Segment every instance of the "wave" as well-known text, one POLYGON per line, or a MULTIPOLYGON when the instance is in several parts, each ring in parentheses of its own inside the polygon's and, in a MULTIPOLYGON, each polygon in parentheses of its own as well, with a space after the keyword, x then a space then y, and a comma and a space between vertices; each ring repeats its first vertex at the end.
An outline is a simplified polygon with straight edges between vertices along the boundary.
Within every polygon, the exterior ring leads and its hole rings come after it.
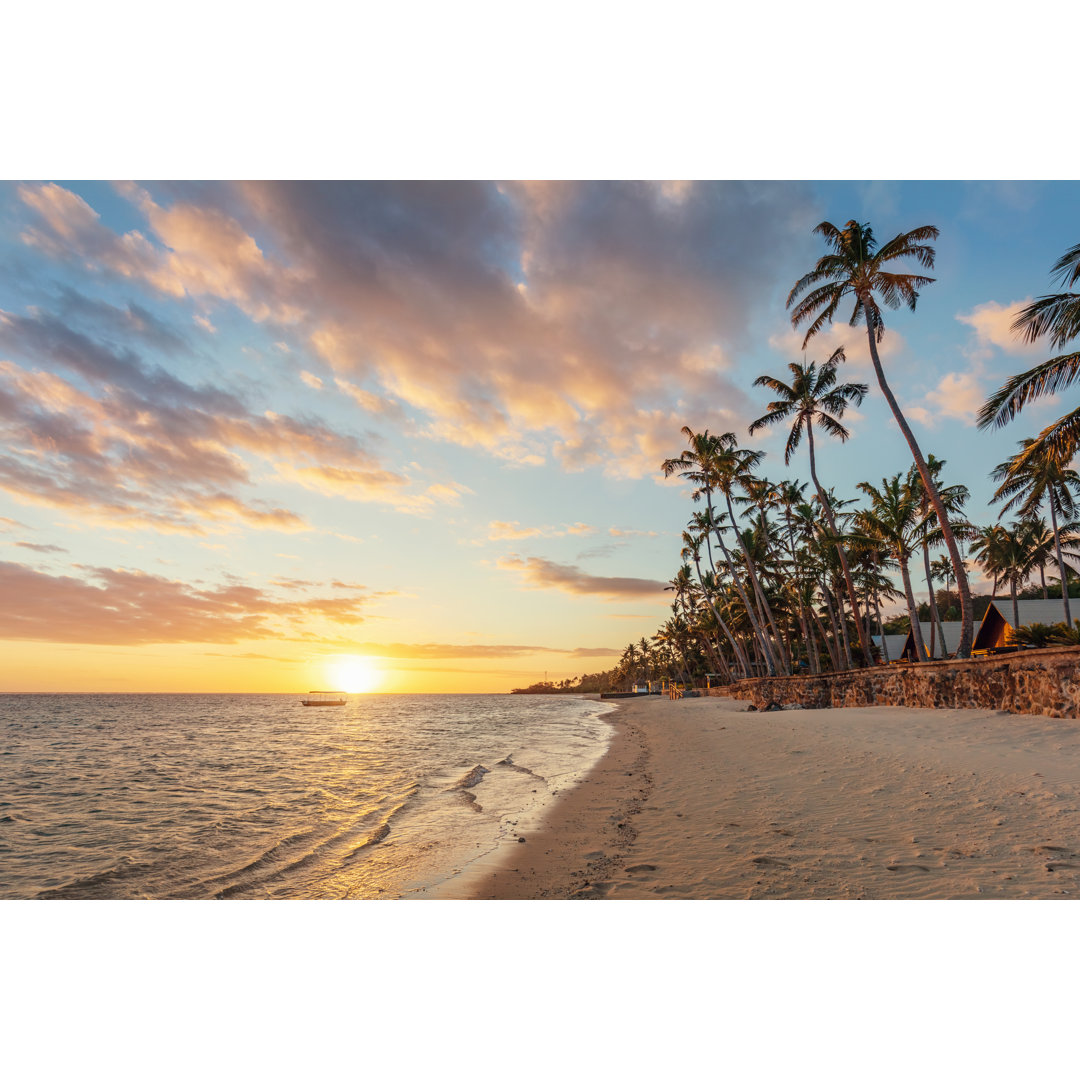
POLYGON ((507 755, 507 757, 497 762, 496 765, 506 767, 518 772, 531 776, 546 784, 548 780, 543 776, 526 767, 520 766, 513 762, 512 755, 507 755))
POLYGON ((124 857, 115 865, 106 869, 61 885, 42 890, 36 894, 36 899, 108 899, 117 898, 111 887, 130 878, 142 876, 149 870, 155 869, 155 864, 136 862, 124 857))
POLYGON ((455 786, 459 788, 467 789, 475 786, 481 782, 483 778, 490 770, 481 765, 475 765, 455 786))

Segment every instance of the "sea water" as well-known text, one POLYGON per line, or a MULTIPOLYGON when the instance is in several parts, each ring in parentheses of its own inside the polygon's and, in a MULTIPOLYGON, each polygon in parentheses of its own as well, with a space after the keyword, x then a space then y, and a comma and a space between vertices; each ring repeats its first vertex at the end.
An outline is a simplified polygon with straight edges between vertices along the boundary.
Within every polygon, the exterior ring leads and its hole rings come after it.
POLYGON ((342 707, 302 707, 298 697, 276 695, 0 694, 0 898, 394 898, 414 896, 462 871, 472 861, 512 842, 559 793, 578 782, 606 750, 612 729, 604 717, 611 705, 574 696, 480 695, 358 695, 342 707))

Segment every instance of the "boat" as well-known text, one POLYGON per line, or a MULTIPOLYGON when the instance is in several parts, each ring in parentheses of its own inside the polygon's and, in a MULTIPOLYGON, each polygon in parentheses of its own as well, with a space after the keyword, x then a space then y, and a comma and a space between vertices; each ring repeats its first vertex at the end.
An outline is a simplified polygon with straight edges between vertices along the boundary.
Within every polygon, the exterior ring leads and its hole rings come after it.
POLYGON ((306 697, 301 700, 301 704, 305 706, 344 706, 347 702, 347 695, 341 691, 327 691, 311 690, 306 697))

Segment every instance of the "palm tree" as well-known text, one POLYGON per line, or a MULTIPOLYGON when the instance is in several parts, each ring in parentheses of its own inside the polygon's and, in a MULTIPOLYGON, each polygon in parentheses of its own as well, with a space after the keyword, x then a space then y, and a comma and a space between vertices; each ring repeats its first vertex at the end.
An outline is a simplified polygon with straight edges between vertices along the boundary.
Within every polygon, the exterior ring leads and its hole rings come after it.
POLYGON ((978 560, 985 572, 994 574, 995 590, 999 581, 1009 583, 1013 613, 1013 627, 1019 627, 1018 587, 1029 576, 1033 569, 1031 550, 1025 539, 1023 521, 1013 522, 1012 530, 999 524, 980 530, 980 535, 972 546, 972 552, 979 551, 978 560))
POLYGON ((933 482, 921 450, 887 382, 877 348, 884 335, 883 313, 879 301, 894 310, 904 304, 914 312, 920 288, 935 280, 919 274, 888 269, 895 260, 911 258, 924 268, 934 268, 935 250, 926 242, 937 238, 939 231, 935 226, 923 226, 897 236, 879 248, 869 226, 852 220, 841 230, 828 221, 820 223, 813 232, 823 237, 832 251, 819 259, 814 269, 798 280, 788 296, 787 307, 795 306, 791 319, 794 327, 811 319, 802 347, 831 321, 844 297, 852 296, 855 304, 848 323, 854 327, 861 320, 865 322, 870 354, 879 386, 908 445, 941 526, 942 535, 955 568, 961 600, 962 625, 958 656, 969 656, 973 629, 972 601, 963 560, 944 505, 933 482))
MULTIPOLYGON (((766 594, 762 585, 755 561, 744 536, 738 528, 733 501, 738 490, 752 494, 755 484, 753 472, 764 456, 763 452, 738 448, 737 439, 733 432, 728 432, 718 437, 719 452, 715 460, 717 468, 716 474, 717 488, 724 495, 729 517, 746 566, 746 573, 761 609, 761 623, 770 625, 774 642, 780 643, 780 635, 766 594)), ((773 652, 772 644, 763 630, 762 638, 768 654, 773 652)), ((772 664, 774 669, 779 666, 773 659, 772 664)))
MULTIPOLYGON (((711 435, 707 430, 697 434, 685 426, 682 430, 690 445, 679 457, 665 460, 662 465, 664 476, 678 474, 696 485, 692 498, 696 501, 705 495, 710 532, 716 536, 733 582, 745 607, 770 675, 777 675, 777 663, 768 637, 758 620, 756 612, 740 580, 723 538, 723 529, 713 516, 712 492, 719 489, 724 493, 733 525, 735 520, 731 500, 731 489, 737 478, 737 468, 741 465, 745 470, 746 458, 737 458, 735 435, 729 433, 721 436, 711 435)), ((747 571, 752 573, 752 564, 747 560, 747 571)), ((754 582, 757 592, 761 588, 754 582)), ((761 459, 757 454, 754 463, 761 459)))
POLYGON ((749 425, 749 434, 779 422, 792 421, 785 449, 785 466, 789 462, 806 431, 811 477, 822 504, 837 551, 866 666, 873 665, 870 644, 860 612, 849 564, 839 537, 834 516, 817 475, 814 439, 814 420, 827 433, 845 442, 851 434, 840 422, 848 404, 860 405, 869 387, 862 383, 837 384, 837 366, 846 359, 841 346, 818 368, 816 363, 790 363, 791 384, 769 375, 760 375, 753 385, 766 387, 778 397, 767 405, 768 412, 749 425))
POLYGON ((891 555, 899 566, 918 660, 922 662, 929 654, 925 651, 909 571, 909 563, 919 543, 920 520, 916 493, 896 475, 890 480, 882 480, 880 489, 866 482, 859 483, 857 487, 870 497, 872 504, 870 510, 864 510, 857 515, 858 528, 867 536, 878 539, 887 544, 891 555))
MULTIPOLYGON (((929 495, 916 469, 912 467, 908 474, 907 483, 915 493, 919 503, 919 513, 922 520, 922 547, 925 579, 927 583, 931 616, 931 637, 930 654, 933 655, 935 635, 940 639, 941 658, 946 659, 948 655, 941 620, 933 587, 933 577, 929 552, 931 547, 936 546, 942 542, 942 531, 930 501, 929 495)), ((940 487, 939 476, 947 462, 930 454, 927 459, 927 467, 937 487, 938 493, 947 510, 951 526, 955 534, 966 537, 970 529, 966 522, 953 520, 961 511, 969 496, 968 488, 961 484, 940 487)))
POLYGON ((995 468, 990 476, 1000 484, 991 501, 1006 500, 1001 515, 1016 508, 1021 517, 1030 519, 1037 516, 1044 501, 1048 504, 1061 583, 1066 627, 1072 626, 1068 592, 1066 568, 1062 551, 1058 513, 1071 518, 1077 509, 1077 501, 1073 496, 1080 494, 1080 474, 1068 467, 1069 459, 1063 457, 1059 446, 1027 438, 1020 441, 1018 453, 995 468))
POLYGON ((749 676, 750 668, 748 659, 725 620, 717 609, 713 595, 715 590, 711 586, 715 578, 715 569, 707 576, 701 571, 700 550, 703 541, 707 546, 711 525, 695 533, 688 530, 682 534, 683 543, 682 556, 685 560, 688 554, 694 562, 703 597, 710 609, 719 627, 728 639, 737 663, 740 667, 744 677, 749 676))
MULTIPOLYGON (((979 428, 1002 427, 1021 412, 1025 404, 1068 387, 1080 376, 1080 351, 1053 357, 1010 379, 985 404, 979 415, 979 428)), ((1042 337, 1048 337, 1051 348, 1058 349, 1080 334, 1080 293, 1065 292, 1042 296, 1022 310, 1011 328, 1031 345, 1042 337)), ((1076 409, 1045 429, 1033 442, 1052 449, 1065 461, 1071 459, 1080 441, 1080 409, 1076 409)), ((1066 252, 1050 271, 1063 286, 1074 286, 1080 279, 1080 243, 1066 252)))
POLYGON ((953 568, 950 560, 945 555, 933 560, 931 567, 932 581, 941 581, 945 586, 946 598, 950 603, 946 604, 951 607, 950 587, 953 576, 953 568))

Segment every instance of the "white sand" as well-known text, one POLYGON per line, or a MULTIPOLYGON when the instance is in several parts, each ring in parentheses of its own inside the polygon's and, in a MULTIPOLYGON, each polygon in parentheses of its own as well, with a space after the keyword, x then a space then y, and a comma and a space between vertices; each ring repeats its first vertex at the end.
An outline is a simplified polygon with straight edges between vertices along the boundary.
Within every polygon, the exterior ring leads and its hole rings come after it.
POLYGON ((654 698, 624 703, 615 715, 620 729, 610 751, 584 782, 557 802, 540 831, 498 862, 480 862, 439 893, 480 898, 789 898, 793 899, 1062 898, 1080 894, 1080 721, 1005 714, 987 710, 843 709, 747 713, 745 703, 718 698, 680 700, 654 698))

